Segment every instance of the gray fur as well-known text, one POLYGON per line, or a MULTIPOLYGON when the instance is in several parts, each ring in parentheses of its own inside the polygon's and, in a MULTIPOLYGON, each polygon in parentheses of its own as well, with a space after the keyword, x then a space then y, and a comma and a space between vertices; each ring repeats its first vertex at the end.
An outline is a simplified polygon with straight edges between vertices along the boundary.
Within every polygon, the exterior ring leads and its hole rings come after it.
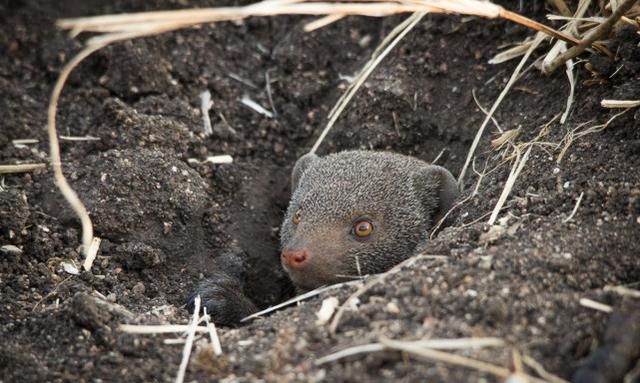
POLYGON ((382 272, 412 255, 416 246, 427 238, 430 229, 450 209, 459 193, 454 178, 445 168, 432 165, 412 157, 388 152, 347 151, 320 157, 309 155, 303 156, 295 166, 292 176, 293 194, 281 228, 281 245, 283 250, 306 249, 311 255, 310 266, 303 270, 288 270, 294 284, 303 289, 309 289, 343 280, 339 275, 358 276, 358 262, 361 274, 370 274, 382 272), (365 217, 373 222, 374 233, 366 239, 358 239, 350 232, 354 222, 365 217), (292 217, 298 209, 302 209, 301 220, 297 226, 292 223, 292 217))

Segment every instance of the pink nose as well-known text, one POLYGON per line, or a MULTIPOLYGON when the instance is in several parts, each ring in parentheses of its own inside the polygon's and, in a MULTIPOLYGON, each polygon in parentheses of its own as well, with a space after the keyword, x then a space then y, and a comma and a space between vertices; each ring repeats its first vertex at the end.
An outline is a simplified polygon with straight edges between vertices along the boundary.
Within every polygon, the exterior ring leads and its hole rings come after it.
POLYGON ((308 264, 310 258, 310 254, 305 250, 286 250, 282 252, 281 256, 283 264, 287 266, 292 269, 298 269, 302 268, 308 264))

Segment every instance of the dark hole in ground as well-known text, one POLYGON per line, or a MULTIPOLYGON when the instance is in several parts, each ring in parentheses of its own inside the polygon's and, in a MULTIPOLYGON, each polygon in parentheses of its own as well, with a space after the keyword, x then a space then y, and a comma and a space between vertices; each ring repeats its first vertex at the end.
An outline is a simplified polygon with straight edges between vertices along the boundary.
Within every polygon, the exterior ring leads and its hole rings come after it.
POLYGON ((254 172, 248 172, 242 179, 238 197, 234 202, 232 222, 229 229, 229 233, 247 255, 249 259, 249 266, 247 294, 259 308, 265 308, 275 304, 293 295, 294 291, 293 286, 280 265, 280 245, 278 232, 287 206, 290 194, 290 167, 268 166, 261 165, 253 168, 254 172))

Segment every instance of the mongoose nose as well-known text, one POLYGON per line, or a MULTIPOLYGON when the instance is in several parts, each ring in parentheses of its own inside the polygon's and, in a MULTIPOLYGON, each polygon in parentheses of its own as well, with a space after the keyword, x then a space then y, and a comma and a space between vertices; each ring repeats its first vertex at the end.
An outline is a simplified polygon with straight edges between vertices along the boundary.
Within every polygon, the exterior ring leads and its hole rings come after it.
POLYGON ((308 263, 310 256, 305 249, 301 250, 286 250, 282 252, 281 256, 283 264, 287 266, 292 269, 299 269, 303 267, 308 263))

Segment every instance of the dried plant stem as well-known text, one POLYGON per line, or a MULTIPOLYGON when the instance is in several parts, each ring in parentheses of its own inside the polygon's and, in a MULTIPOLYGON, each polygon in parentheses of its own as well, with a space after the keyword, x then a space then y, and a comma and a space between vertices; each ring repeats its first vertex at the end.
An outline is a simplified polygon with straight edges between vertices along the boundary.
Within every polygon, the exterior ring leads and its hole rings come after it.
POLYGON ((191 323, 189 324, 188 329, 187 338, 183 350, 182 359, 179 368, 178 373, 175 380, 176 383, 183 383, 185 375, 190 356, 193 343, 195 336, 197 326, 198 327, 201 299, 199 295, 194 299, 194 310, 191 323))
POLYGON ((46 165, 42 163, 36 163, 34 164, 28 164, 6 165, 0 165, 0 174, 21 173, 30 172, 40 168, 44 168, 46 165))
POLYGON ((56 117, 57 105, 63 86, 71 72, 80 62, 93 53, 103 47, 102 45, 88 46, 80 52, 70 61, 65 65, 59 76, 53 89, 48 108, 48 132, 49 140, 51 165, 53 169, 55 182, 60 191, 80 219, 82 226, 82 242, 83 246, 82 250, 86 258, 89 254, 90 246, 93 240, 93 229, 91 220, 86 209, 75 192, 71 187, 64 176, 62 168, 59 144, 56 127, 56 117))
POLYGON ((323 286, 313 290, 307 292, 292 298, 286 301, 250 315, 242 319, 241 318, 241 322, 245 322, 254 318, 256 318, 275 311, 286 306, 306 300, 318 295, 327 291, 336 289, 344 286, 348 286, 356 284, 361 283, 358 279, 357 281, 350 281, 327 286, 323 286))
POLYGON ((595 310, 607 313, 611 313, 613 312, 613 308, 611 306, 592 300, 588 298, 582 298, 579 300, 579 304, 584 307, 590 308, 595 310))
POLYGON ((567 381, 556 376, 550 373, 537 361, 531 357, 525 354, 522 359, 525 364, 534 370, 535 370, 538 375, 547 381, 551 383, 567 383, 567 381))
POLYGON ((552 62, 548 65, 543 67, 543 71, 548 74, 553 72, 567 61, 578 56, 594 43, 596 41, 610 31, 610 30, 615 24, 638 0, 627 0, 619 6, 608 19, 592 31, 583 39, 576 45, 560 55, 552 62))
POLYGON ((565 135, 558 146, 561 145, 563 146, 557 158, 556 162, 559 164, 564 157, 567 151, 575 140, 586 135, 594 133, 601 131, 605 129, 616 119, 630 110, 632 108, 627 108, 609 118, 605 123, 596 125, 585 129, 582 128, 589 123, 583 123, 579 125, 565 135))
POLYGON ((631 289, 624 286, 609 286, 609 285, 604 287, 603 291, 608 292, 612 292, 620 295, 629 297, 634 298, 639 298, 640 300, 640 290, 631 289))
MULTIPOLYGON (((381 339, 381 343, 388 348, 406 352, 414 356, 430 360, 442 362, 467 368, 489 373, 503 379, 506 379, 512 376, 512 372, 507 368, 495 365, 487 362, 433 349, 416 346, 408 342, 404 342, 386 339, 381 339)), ((537 383, 546 383, 545 381, 525 374, 519 374, 527 379, 525 381, 537 383)))
POLYGON ((563 41, 567 42, 573 45, 577 45, 579 41, 573 37, 562 33, 555 30, 543 24, 523 16, 517 13, 505 10, 501 11, 501 17, 505 19, 509 20, 528 27, 556 38, 563 41))
POLYGON ((561 15, 565 16, 569 16, 571 15, 571 11, 570 10, 564 1, 565 0, 549 0, 550 3, 559 11, 561 15))
POLYGON ((508 178, 504 188, 498 201, 496 204, 488 222, 489 225, 493 225, 495 222, 507 198, 510 193, 517 178, 524 166, 533 147, 531 144, 523 156, 521 158, 518 147, 516 149, 518 154, 516 159, 514 162, 512 170, 508 178))
MULTIPOLYGON (((332 128, 339 117, 348 104, 373 71, 407 33, 412 30, 419 21, 424 17, 425 13, 414 13, 403 22, 396 27, 389 35, 395 37, 379 54, 377 49, 370 61, 366 64, 358 75, 356 79, 339 100, 331 112, 329 121, 310 151, 310 153, 315 153, 321 143, 332 128)), ((380 46, 384 46, 387 40, 386 38, 380 46)))
POLYGON ((222 350, 221 345, 217 331, 217 329, 214 322, 209 320, 209 315, 207 315, 206 306, 204 309, 204 314, 203 318, 206 324, 207 329, 209 334, 213 354, 217 356, 222 355, 222 350))
MULTIPOLYGON (((141 325, 121 324, 118 328, 118 330, 126 333, 135 334, 153 334, 176 333, 182 333, 189 330, 190 326, 188 325, 176 325, 172 324, 158 325, 141 325)), ((200 333, 204 333, 208 332, 208 328, 204 326, 197 326, 195 331, 200 333)))
POLYGON ((493 115, 502 101, 517 79, 519 74, 527 60, 540 43, 544 40, 544 35, 539 32, 536 37, 512 74, 508 82, 503 90, 492 106, 489 112, 486 116, 475 137, 468 154, 464 165, 458 178, 458 183, 461 190, 462 188, 466 172, 484 131, 488 123, 492 119, 493 115))
POLYGON ((640 106, 640 100, 619 100, 603 99, 601 102, 601 106, 605 108, 631 108, 640 106))
POLYGON ((310 32, 324 27, 342 19, 347 16, 343 14, 334 14, 332 15, 324 16, 309 23, 305 25, 304 30, 306 32, 310 32))
MULTIPOLYGON (((437 349, 448 349, 452 350, 459 349, 476 349, 486 347, 499 347, 504 345, 504 340, 497 338, 457 338, 453 339, 429 339, 413 341, 403 341, 402 343, 424 348, 437 349)), ((381 343, 373 343, 350 347, 334 353, 330 354, 318 359, 313 363, 316 365, 321 365, 355 355, 365 353, 384 351, 387 348, 381 343)))
POLYGON ((579 207, 581 202, 584 195, 584 192, 581 192, 572 211, 569 216, 562 221, 564 223, 566 223, 572 220, 577 211, 579 207))

